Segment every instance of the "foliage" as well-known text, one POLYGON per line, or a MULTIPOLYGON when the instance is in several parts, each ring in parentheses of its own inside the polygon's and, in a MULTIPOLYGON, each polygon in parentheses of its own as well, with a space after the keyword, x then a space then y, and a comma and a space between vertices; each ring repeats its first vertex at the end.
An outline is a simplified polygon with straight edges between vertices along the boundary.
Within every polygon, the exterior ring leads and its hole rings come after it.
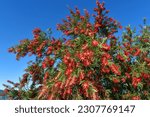
POLYGON ((108 16, 109 11, 105 9, 104 3, 96 2, 97 7, 94 8, 95 14, 90 15, 86 9, 84 15, 82 15, 77 7, 74 11, 70 9, 70 16, 67 16, 67 20, 63 20, 63 23, 57 25, 57 29, 63 32, 65 38, 56 39, 53 37, 51 37, 51 29, 46 33, 37 28, 33 30, 33 36, 34 36, 32 40, 26 39, 21 41, 19 45, 9 48, 9 52, 12 52, 16 54, 16 59, 18 60, 22 57, 29 55, 29 56, 33 55, 36 57, 35 61, 31 61, 26 69, 25 68, 26 73, 21 78, 19 83, 14 83, 11 81, 7 81, 13 85, 12 87, 5 85, 5 93, 12 99, 60 99, 64 100, 73 99, 77 100, 80 99, 91 99, 95 100, 104 99, 104 100, 109 99, 150 99, 150 31, 150 27, 145 24, 141 28, 141 32, 136 34, 137 30, 132 30, 129 25, 126 27, 121 39, 114 34, 123 27, 114 19, 108 16), (91 18, 93 18, 93 22, 91 22, 91 18))

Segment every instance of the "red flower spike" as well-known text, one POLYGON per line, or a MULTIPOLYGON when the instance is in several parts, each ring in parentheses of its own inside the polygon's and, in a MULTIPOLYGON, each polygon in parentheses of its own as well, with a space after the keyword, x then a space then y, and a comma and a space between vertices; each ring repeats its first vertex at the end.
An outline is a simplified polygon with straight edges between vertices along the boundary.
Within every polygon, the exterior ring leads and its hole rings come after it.
POLYGON ((108 61, 106 57, 102 57, 101 62, 103 63, 101 64, 105 66, 108 65, 108 61))
POLYGON ((129 73, 125 73, 126 77, 129 78, 130 78, 130 74, 129 73))
POLYGON ((44 76, 44 81, 46 81, 49 77, 49 72, 46 72, 44 76))
POLYGON ((41 29, 40 28, 36 28, 33 30, 33 34, 36 34, 41 32, 41 29))
POLYGON ((110 73, 110 69, 106 67, 104 67, 99 71, 105 73, 110 73))
POLYGON ((106 44, 102 44, 102 49, 106 50, 106 51, 110 50, 110 46, 106 44))
POLYGON ((136 47, 136 52, 132 55, 134 56, 138 56, 141 52, 141 50, 137 48, 136 47))
POLYGON ((84 79, 85 78, 85 74, 82 70, 79 74, 79 77, 80 81, 84 79))
POLYGON ((125 59, 123 57, 123 55, 122 57, 119 53, 116 57, 117 57, 117 59, 123 62, 125 62, 125 59))
POLYGON ((111 55, 105 52, 106 53, 103 53, 102 57, 106 57, 107 59, 111 59, 111 55))
POLYGON ((94 46, 94 47, 98 46, 99 42, 95 40, 92 41, 92 46, 94 46))
POLYGON ((119 80, 115 78, 114 77, 113 81, 115 84, 119 83, 119 80))
POLYGON ((55 96, 54 95, 52 92, 48 97, 47 100, 53 100, 55 96))
POLYGON ((132 80, 132 84, 134 88, 136 88, 139 82, 140 84, 141 81, 143 79, 139 77, 139 78, 134 77, 132 80))
POLYGON ((119 72, 119 67, 114 64, 113 64, 109 66, 111 68, 112 72, 113 72, 117 75, 121 75, 120 70, 119 72))
POLYGON ((72 90, 73 89, 69 88, 66 90, 66 94, 70 95, 71 93, 72 95, 72 90))
POLYGON ((82 84, 83 90, 88 90, 89 86, 89 82, 85 81, 87 82, 83 82, 82 84))
POLYGON ((56 82, 54 85, 54 89, 55 88, 59 89, 62 83, 63 82, 58 81, 60 82, 56 82))
POLYGON ((49 55, 52 53, 53 47, 51 46, 49 47, 48 48, 46 54, 49 55))
POLYGON ((132 100, 140 100, 140 96, 134 96, 133 95, 132 100))

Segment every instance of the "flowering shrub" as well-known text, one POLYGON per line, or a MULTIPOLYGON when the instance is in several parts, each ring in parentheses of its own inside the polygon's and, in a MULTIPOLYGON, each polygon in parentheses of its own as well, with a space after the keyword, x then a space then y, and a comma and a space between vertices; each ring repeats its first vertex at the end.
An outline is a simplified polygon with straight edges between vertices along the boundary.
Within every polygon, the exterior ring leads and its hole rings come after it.
POLYGON ((82 16, 78 8, 74 9, 76 11, 70 10, 70 16, 67 16, 67 20, 63 20, 63 23, 57 25, 57 29, 63 32, 65 38, 56 39, 51 36, 50 32, 44 33, 41 29, 37 28, 33 30, 33 40, 26 39, 21 41, 19 45, 9 48, 9 52, 15 53, 17 60, 27 55, 31 56, 32 54, 36 57, 35 61, 31 61, 26 69, 25 68, 26 73, 22 77, 19 83, 15 83, 11 81, 7 81, 14 86, 3 85, 6 87, 5 92, 11 99, 55 99, 53 100, 60 99, 64 100, 73 99, 91 99, 95 100, 104 99, 150 99, 150 27, 148 26, 141 27, 141 32, 137 33, 129 27, 126 27, 121 39, 115 36, 115 33, 118 32, 119 28, 122 29, 122 26, 114 19, 108 16, 109 11, 105 9, 104 3, 96 2, 97 7, 94 8, 95 14, 91 15, 85 9, 85 14, 82 16), (93 22, 90 22, 91 17, 93 18, 93 22))

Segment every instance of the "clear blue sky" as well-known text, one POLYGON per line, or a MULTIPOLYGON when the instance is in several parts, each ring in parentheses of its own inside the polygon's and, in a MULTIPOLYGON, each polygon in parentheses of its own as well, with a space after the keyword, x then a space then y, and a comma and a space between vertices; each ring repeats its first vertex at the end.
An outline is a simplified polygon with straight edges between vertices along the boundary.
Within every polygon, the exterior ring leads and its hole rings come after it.
MULTIPOLYGON (((23 73, 23 72, 27 65, 26 63, 31 59, 29 58, 24 58, 19 61, 19 62, 15 60, 15 55, 11 54, 7 52, 7 49, 12 46, 18 44, 19 40, 26 38, 32 38, 32 31, 35 27, 39 27, 43 30, 47 30, 46 29, 51 27, 53 31, 53 36, 59 37, 60 33, 59 34, 56 30, 56 24, 61 22, 61 19, 65 18, 69 13, 67 7, 68 6, 72 7, 73 9, 75 5, 76 6, 81 10, 86 8, 90 13, 94 12, 92 11, 96 4, 95 3, 96 0, 1 0, 0 7, 0 89, 3 89, 2 83, 6 83, 6 80, 18 81, 19 75, 20 77, 23 73)), ((106 4, 106 6, 111 12, 110 11, 110 16, 114 17, 116 19, 124 26, 130 24, 134 26, 139 26, 137 25, 142 24, 142 18, 147 17, 149 23, 150 21, 150 0, 104 0, 106 4)))

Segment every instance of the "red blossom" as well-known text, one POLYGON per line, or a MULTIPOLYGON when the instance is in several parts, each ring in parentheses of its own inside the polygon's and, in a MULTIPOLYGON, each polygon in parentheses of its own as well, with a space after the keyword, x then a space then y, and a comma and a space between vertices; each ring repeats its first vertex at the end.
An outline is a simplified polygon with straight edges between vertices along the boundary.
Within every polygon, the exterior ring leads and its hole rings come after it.
POLYGON ((113 72, 117 75, 121 75, 120 70, 119 72, 119 67, 114 64, 113 64, 109 66, 112 71, 113 72))
POLYGON ((102 44, 102 49, 106 50, 106 51, 110 50, 110 46, 106 44, 102 44))
POLYGON ((132 100, 140 100, 141 99, 140 96, 134 96, 133 95, 132 100))
POLYGON ((40 33, 41 31, 41 29, 39 28, 35 28, 33 31, 34 36, 35 35, 40 33))
POLYGON ((135 89, 140 82, 141 82, 142 78, 140 76, 139 78, 135 77, 132 79, 132 84, 135 89))
POLYGON ((125 59, 123 57, 123 55, 122 57, 119 53, 117 56, 118 61, 119 60, 125 62, 125 59))
POLYGON ((89 86, 89 82, 84 82, 83 81, 82 86, 84 90, 88 90, 89 86))
POLYGON ((106 57, 102 57, 101 62, 103 63, 101 64, 105 66, 108 65, 108 59, 106 57))
POLYGON ((107 67, 101 67, 103 68, 99 71, 105 73, 109 73, 110 71, 111 70, 107 67))
POLYGON ((94 46, 94 47, 98 46, 99 42, 95 40, 92 41, 92 46, 94 46))
POLYGON ((136 52, 132 55, 134 56, 138 56, 141 52, 141 50, 137 48, 136 47, 136 52))
POLYGON ((113 82, 115 83, 119 83, 119 80, 117 78, 113 78, 113 82))
POLYGON ((129 78, 130 78, 130 74, 129 73, 125 73, 126 77, 129 78))

